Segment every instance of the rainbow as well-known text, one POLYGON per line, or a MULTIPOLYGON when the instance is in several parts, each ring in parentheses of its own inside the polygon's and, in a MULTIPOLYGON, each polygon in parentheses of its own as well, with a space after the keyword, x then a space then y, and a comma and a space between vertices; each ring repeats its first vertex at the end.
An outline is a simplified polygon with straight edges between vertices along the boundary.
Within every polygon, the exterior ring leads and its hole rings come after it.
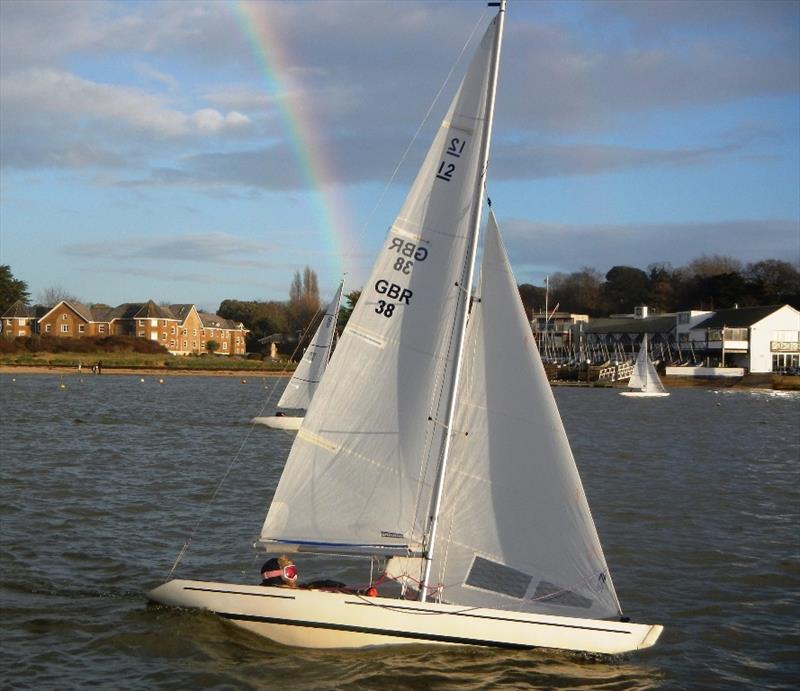
POLYGON ((268 91, 274 99, 308 192, 317 226, 321 231, 325 242, 324 251, 331 256, 331 268, 341 276, 346 272, 346 260, 354 261, 357 256, 352 220, 342 194, 336 192, 333 157, 325 143, 308 103, 302 104, 294 95, 299 89, 288 89, 285 79, 291 62, 278 37, 278 27, 269 13, 270 4, 243 0, 236 0, 232 5, 235 17, 261 70, 268 91))

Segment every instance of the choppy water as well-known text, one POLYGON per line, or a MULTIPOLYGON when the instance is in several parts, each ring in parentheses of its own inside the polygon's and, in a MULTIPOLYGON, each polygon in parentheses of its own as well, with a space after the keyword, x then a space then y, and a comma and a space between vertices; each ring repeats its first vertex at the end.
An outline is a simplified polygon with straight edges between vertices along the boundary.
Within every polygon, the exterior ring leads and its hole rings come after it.
MULTIPOLYGON (((286 648, 238 629, 214 616, 147 606, 143 593, 164 579, 186 538, 199 526, 175 576, 255 582, 260 561, 250 550, 292 441, 287 433, 249 427, 248 418, 261 414, 271 380, 197 377, 145 378, 131 376, 65 377, 63 390, 56 375, 0 375, 0 598, 0 688, 42 689, 92 686, 127 689, 240 688, 522 688, 670 689, 794 688, 800 679, 799 397, 792 394, 673 389, 671 398, 648 401, 627 399, 605 389, 559 389, 555 390, 624 611, 633 620, 667 627, 657 647, 629 657, 605 658, 537 651, 509 652, 478 649, 407 647, 362 651, 314 651, 286 648), (212 505, 207 500, 229 469, 228 477, 212 505)), ((342 575, 331 562, 317 566, 329 576, 342 575)))

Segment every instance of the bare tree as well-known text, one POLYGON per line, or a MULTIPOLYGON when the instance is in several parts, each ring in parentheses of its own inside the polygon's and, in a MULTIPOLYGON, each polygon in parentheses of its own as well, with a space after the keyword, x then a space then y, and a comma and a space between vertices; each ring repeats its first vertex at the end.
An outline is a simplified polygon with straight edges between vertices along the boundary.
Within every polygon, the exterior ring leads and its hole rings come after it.
POLYGON ((37 293, 36 299, 38 303, 47 306, 53 306, 62 301, 73 302, 82 302, 75 295, 68 292, 60 285, 56 285, 47 288, 37 293))

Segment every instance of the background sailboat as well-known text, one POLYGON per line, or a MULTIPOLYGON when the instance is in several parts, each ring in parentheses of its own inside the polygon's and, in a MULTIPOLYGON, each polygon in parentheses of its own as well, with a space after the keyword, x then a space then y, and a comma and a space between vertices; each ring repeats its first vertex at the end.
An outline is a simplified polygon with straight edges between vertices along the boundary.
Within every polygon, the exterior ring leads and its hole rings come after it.
POLYGON ((634 367, 633 373, 628 383, 628 390, 619 393, 624 396, 635 397, 664 397, 669 396, 662 383, 648 354, 648 335, 644 334, 634 367))
POLYGON ((149 598, 165 604, 206 608, 246 628, 284 643, 313 647, 347 647, 428 642, 517 648, 544 647, 615 653, 647 647, 656 642, 662 627, 630 623, 620 618, 621 611, 574 462, 493 216, 484 249, 481 283, 473 301, 472 291, 504 12, 501 2, 389 234, 296 438, 262 528, 259 543, 266 551, 347 554, 389 560, 386 571, 372 586, 396 579, 415 600, 303 589, 276 589, 216 582, 172 580, 150 592, 149 598))
MULTIPOLYGON (((331 356, 343 286, 342 281, 333 300, 328 306, 325 314, 301 360, 277 404, 278 408, 301 410, 307 409, 324 374, 331 356)), ((251 422, 273 428, 287 430, 298 430, 303 420, 303 415, 284 415, 254 417, 251 422)))

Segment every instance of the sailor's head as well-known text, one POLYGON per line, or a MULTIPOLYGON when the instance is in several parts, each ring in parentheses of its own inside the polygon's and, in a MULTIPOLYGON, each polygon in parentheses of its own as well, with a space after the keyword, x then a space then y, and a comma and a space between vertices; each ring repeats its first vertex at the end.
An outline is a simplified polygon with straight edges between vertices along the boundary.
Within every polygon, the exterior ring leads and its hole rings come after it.
POLYGON ((288 585, 295 585, 297 580, 297 568, 290 558, 284 555, 280 555, 282 556, 269 559, 262 568, 261 574, 263 581, 270 581, 274 579, 274 582, 281 581, 288 585))

